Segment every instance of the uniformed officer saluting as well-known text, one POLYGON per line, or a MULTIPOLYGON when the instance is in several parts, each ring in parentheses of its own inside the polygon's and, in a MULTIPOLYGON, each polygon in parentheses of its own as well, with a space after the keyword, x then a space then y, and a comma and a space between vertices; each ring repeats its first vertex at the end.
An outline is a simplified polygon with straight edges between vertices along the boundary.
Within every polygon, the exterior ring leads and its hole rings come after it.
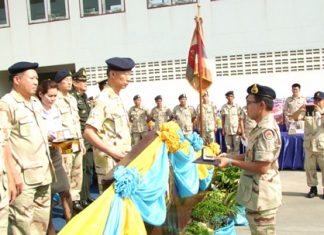
POLYGON ((115 57, 107 60, 106 61, 108 67, 107 72, 108 80, 107 85, 100 94, 96 101, 96 105, 91 111, 85 127, 84 136, 94 147, 94 155, 95 167, 97 175, 100 194, 103 192, 102 185, 102 180, 116 164, 121 159, 131 150, 131 138, 129 126, 128 114, 119 95, 120 91, 127 86, 131 75, 131 71, 135 65, 134 61, 130 58, 123 58, 115 57))
POLYGON ((224 157, 220 158, 221 162, 220 167, 230 166, 234 165, 242 169, 237 195, 237 202, 246 207, 246 213, 250 228, 252 234, 264 235, 275 234, 276 215, 278 208, 281 204, 282 195, 281 194, 281 186, 278 168, 278 161, 281 145, 280 131, 278 126, 272 115, 273 101, 276 96, 274 90, 269 87, 254 84, 247 88, 248 95, 246 99, 248 116, 252 119, 256 121, 257 125, 250 133, 246 154, 233 155, 223 154, 224 157))
POLYGON ((19 62, 8 68, 13 84, 13 88, 11 92, 2 97, 0 104, 0 119, 4 127, 7 127, 9 136, 8 142, 14 161, 15 166, 23 180, 23 191, 10 206, 9 211, 9 221, 8 234, 46 234, 49 221, 50 207, 50 184, 52 181, 53 167, 51 163, 47 138, 47 129, 41 114, 42 107, 38 99, 34 97, 38 83, 38 76, 36 70, 38 63, 23 62, 19 62))

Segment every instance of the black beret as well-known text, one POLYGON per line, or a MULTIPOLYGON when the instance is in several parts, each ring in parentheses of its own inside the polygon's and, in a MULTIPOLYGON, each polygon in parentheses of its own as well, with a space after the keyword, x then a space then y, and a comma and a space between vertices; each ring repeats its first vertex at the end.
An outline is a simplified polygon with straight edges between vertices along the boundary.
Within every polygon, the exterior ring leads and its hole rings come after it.
POLYGON ((187 94, 181 94, 178 98, 179 100, 183 98, 187 98, 186 95, 187 94))
POLYGON ((316 93, 315 91, 314 98, 315 99, 324 99, 324 92, 318 91, 316 93))
POLYGON ((74 74, 72 75, 74 76, 72 76, 74 80, 83 81, 87 81, 86 69, 85 68, 81 68, 74 74))
POLYGON ((234 95, 234 91, 227 91, 229 92, 225 93, 225 97, 226 96, 234 95))
POLYGON ((162 97, 163 96, 159 95, 155 97, 155 101, 159 100, 160 98, 162 101, 162 97))
POLYGON ((109 59, 108 59, 105 61, 108 67, 108 69, 112 70, 121 71, 129 71, 133 69, 135 65, 135 62, 130 58, 126 58, 114 57, 109 59))
POLYGON ((18 73, 23 72, 29 69, 35 69, 39 67, 38 63, 34 63, 22 61, 23 62, 18 62, 12 65, 8 68, 8 71, 12 77, 18 73))
POLYGON ((103 83, 107 83, 107 77, 106 77, 102 79, 97 82, 97 84, 101 85, 99 84, 103 83))
POLYGON ((257 96, 264 97, 268 98, 272 100, 276 98, 276 94, 274 90, 272 88, 265 86, 263 86, 258 84, 254 84, 250 86, 247 89, 248 94, 251 94, 257 96))
POLYGON ((72 76, 71 72, 67 69, 66 68, 59 70, 56 74, 54 78, 54 81, 57 83, 61 82, 62 80, 68 76, 72 76))
POLYGON ((134 101, 138 99, 139 98, 141 98, 140 95, 135 95, 133 98, 134 101))

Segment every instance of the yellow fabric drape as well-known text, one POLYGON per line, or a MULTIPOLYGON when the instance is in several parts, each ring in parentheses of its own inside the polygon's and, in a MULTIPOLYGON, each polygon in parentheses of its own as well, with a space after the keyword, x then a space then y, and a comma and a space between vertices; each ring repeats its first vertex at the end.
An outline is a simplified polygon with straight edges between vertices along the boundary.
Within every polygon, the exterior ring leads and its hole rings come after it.
MULTIPOLYGON (((104 230, 107 218, 108 218, 110 205, 115 195, 114 188, 112 184, 107 190, 85 209, 77 215, 60 231, 59 235, 69 235, 74 234, 83 235, 101 235, 104 230)), ((140 235, 146 233, 143 221, 139 213, 132 202, 128 199, 123 199, 124 205, 124 230, 122 234, 136 234, 140 235), (127 213, 126 211, 131 212, 133 213, 127 213), (126 233, 130 231, 133 233, 126 233)), ((157 154, 160 151, 162 144, 161 138, 156 138, 152 143, 139 154, 137 158, 132 161, 127 167, 128 168, 135 167, 139 172, 142 175, 150 169, 155 161, 157 154)))

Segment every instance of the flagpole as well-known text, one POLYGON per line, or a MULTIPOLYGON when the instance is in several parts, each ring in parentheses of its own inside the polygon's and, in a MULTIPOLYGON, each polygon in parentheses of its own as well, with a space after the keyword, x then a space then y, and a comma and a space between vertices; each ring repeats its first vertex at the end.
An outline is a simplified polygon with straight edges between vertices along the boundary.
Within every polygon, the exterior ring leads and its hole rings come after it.
MULTIPOLYGON (((202 75, 200 70, 201 66, 201 62, 200 59, 198 59, 198 68, 199 86, 199 107, 200 113, 199 118, 200 134, 203 139, 203 112, 202 89, 202 75)), ((201 21, 200 10, 201 5, 200 4, 200 0, 198 0, 197 3, 197 11, 196 22, 197 26, 199 25, 200 28, 201 21)), ((198 41, 198 58, 203 58, 202 57, 201 44, 201 41, 198 37, 197 43, 198 41)), ((196 30, 200 29, 197 27, 196 26, 196 30)), ((198 35, 198 34, 199 33, 195 34, 198 35)))

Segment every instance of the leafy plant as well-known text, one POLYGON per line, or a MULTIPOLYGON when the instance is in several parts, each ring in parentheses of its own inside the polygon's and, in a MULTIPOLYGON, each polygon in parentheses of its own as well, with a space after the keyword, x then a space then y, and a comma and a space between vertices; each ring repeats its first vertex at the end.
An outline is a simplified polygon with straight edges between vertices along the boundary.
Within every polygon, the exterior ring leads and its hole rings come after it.
POLYGON ((196 221, 193 221, 187 225, 184 230, 184 232, 179 233, 182 235, 198 235, 196 234, 203 235, 213 235, 214 233, 214 231, 212 229, 208 228, 208 226, 204 223, 196 221))
POLYGON ((233 217, 238 213, 237 208, 235 204, 235 193, 233 192, 227 194, 223 192, 219 191, 211 191, 206 194, 203 200, 194 207, 192 211, 192 219, 205 223, 209 227, 214 230, 223 227, 228 224, 229 217, 233 217))
POLYGON ((240 176, 240 169, 237 167, 229 167, 225 168, 217 169, 214 173, 211 188, 214 190, 218 190, 226 192, 236 192, 237 190, 239 180, 240 176))

